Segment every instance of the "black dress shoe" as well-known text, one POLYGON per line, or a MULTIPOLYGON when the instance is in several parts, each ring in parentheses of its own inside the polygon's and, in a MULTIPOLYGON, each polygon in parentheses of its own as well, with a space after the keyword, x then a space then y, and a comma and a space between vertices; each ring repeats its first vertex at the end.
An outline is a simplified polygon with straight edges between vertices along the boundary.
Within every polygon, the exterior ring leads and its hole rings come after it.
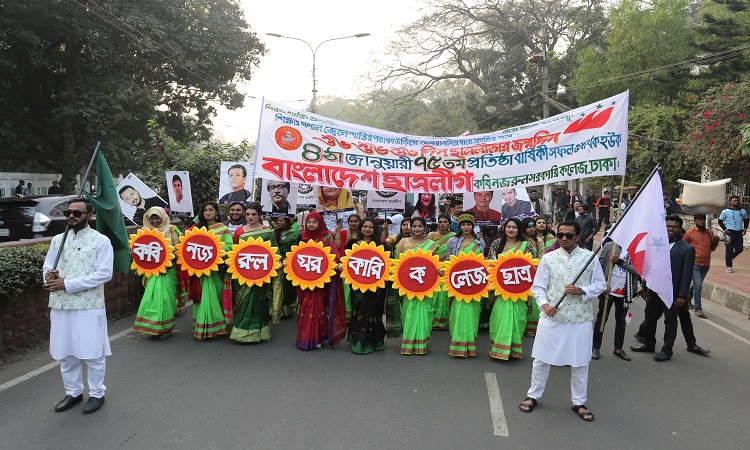
POLYGON ((592 349, 592 359, 597 360, 600 358, 600 349, 592 349))
POLYGON ((620 350, 620 352, 618 352, 614 351, 613 354, 621 359, 622 359, 626 361, 631 361, 631 357, 630 356, 626 354, 624 350, 620 350))
POLYGON ((707 356, 710 352, 710 350, 701 348, 701 347, 696 345, 696 346, 691 348, 687 348, 687 351, 705 356, 707 356))
POLYGON ((100 398, 90 397, 85 404, 83 408, 83 413, 86 414, 96 412, 103 404, 106 398, 102 397, 100 398))
POLYGON ((630 347, 631 351, 638 352, 654 352, 655 350, 656 349, 652 346, 645 344, 643 344, 639 346, 632 346, 630 347))
POLYGON ((634 334, 634 336, 635 340, 643 344, 644 343, 645 343, 642 336, 638 333, 634 334))
POLYGON ((68 395, 55 406, 55 411, 60 412, 64 411, 68 409, 72 406, 82 401, 83 396, 81 394, 75 397, 68 395))
POLYGON ((653 357, 655 361, 666 361, 671 359, 671 355, 665 353, 665 352, 662 351, 657 353, 653 357))

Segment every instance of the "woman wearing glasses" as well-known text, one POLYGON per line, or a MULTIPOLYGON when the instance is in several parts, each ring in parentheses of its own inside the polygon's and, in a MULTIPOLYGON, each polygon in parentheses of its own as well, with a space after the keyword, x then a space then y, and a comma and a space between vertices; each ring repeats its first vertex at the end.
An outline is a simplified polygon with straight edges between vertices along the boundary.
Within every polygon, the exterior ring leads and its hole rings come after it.
MULTIPOLYGON (((499 295, 495 299, 490 319, 490 337, 492 346, 490 356, 497 359, 506 360, 510 358, 518 359, 522 358, 522 338, 526 326, 529 307, 526 302, 512 301, 499 295)), ((504 255, 512 251, 519 251, 532 254, 533 244, 527 240, 523 222, 516 218, 510 218, 504 224, 501 231, 501 237, 493 242, 489 251, 489 259, 496 260, 499 255, 504 255)))
MULTIPOLYGON (((175 315, 177 311, 177 289, 178 281, 176 263, 176 259, 174 264, 168 268, 166 273, 158 274, 148 277, 143 276, 144 293, 135 319, 134 330, 140 332, 161 338, 169 337, 175 325, 175 315)), ((181 235, 179 229, 170 223, 169 218, 164 209, 160 207, 152 207, 144 213, 144 228, 160 231, 166 238, 167 242, 173 246, 177 244, 181 235)))
MULTIPOLYGON (((266 342, 271 339, 270 328, 269 300, 273 299, 275 305, 277 297, 281 303, 281 284, 272 282, 261 286, 249 286, 233 281, 235 304, 234 324, 229 338, 243 343, 266 342)), ((234 238, 235 243, 252 238, 259 238, 270 243, 271 247, 278 247, 272 230, 262 224, 261 219, 262 206, 254 202, 246 206, 244 213, 246 225, 240 227, 235 231, 234 238)))

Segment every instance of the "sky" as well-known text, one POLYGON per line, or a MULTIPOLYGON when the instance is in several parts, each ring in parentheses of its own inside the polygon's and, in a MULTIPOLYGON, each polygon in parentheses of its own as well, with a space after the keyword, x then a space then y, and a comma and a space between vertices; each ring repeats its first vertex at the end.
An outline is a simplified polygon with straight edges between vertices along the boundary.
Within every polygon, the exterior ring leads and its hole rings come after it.
POLYGON ((323 0, 316 2, 295 0, 277 1, 239 0, 245 11, 245 17, 251 28, 266 46, 267 52, 249 82, 239 86, 239 90, 246 95, 245 106, 239 110, 229 111, 221 107, 214 121, 214 132, 221 140, 239 143, 245 138, 251 143, 257 140, 261 101, 263 97, 299 109, 307 109, 312 97, 312 51, 303 42, 269 36, 265 33, 276 33, 305 40, 314 48, 323 40, 363 33, 371 33, 367 37, 338 40, 323 43, 319 48, 316 59, 317 98, 332 95, 351 98, 370 90, 371 86, 363 76, 375 67, 375 61, 388 59, 384 52, 398 30, 422 16, 419 9, 427 3, 422 0, 382 0, 368 3, 349 0, 323 0))

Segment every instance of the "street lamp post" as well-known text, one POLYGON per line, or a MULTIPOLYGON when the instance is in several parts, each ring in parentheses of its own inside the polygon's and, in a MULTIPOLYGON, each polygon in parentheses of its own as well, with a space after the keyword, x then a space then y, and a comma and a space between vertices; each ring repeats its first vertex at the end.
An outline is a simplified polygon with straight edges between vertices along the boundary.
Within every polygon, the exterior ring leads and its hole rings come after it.
POLYGON ((310 112, 317 113, 318 109, 317 110, 316 89, 316 57, 317 51, 322 44, 327 42, 344 39, 365 37, 371 35, 368 33, 358 33, 354 35, 340 37, 323 40, 313 48, 311 44, 300 38, 286 36, 276 33, 265 33, 269 36, 294 40, 302 42, 310 48, 312 55, 312 80, 313 84, 312 89, 312 101, 310 107, 310 112))

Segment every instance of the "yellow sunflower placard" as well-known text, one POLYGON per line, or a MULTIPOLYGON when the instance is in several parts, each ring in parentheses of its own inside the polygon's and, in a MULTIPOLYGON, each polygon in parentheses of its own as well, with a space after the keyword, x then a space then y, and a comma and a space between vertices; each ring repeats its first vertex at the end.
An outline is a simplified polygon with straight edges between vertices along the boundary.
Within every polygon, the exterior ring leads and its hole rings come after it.
POLYGON ((519 300, 525 301, 531 294, 531 288, 539 261, 538 259, 533 259, 532 255, 519 251, 513 251, 498 255, 498 259, 492 262, 489 272, 488 279, 490 283, 490 287, 497 295, 502 296, 505 300, 509 300, 515 302, 519 300))
POLYGON ((458 255, 452 255, 449 261, 445 263, 444 274, 441 281, 448 291, 448 295, 458 301, 463 301, 467 303, 474 301, 480 301, 482 297, 487 296, 489 289, 489 283, 487 279, 490 262, 484 259, 483 255, 473 253, 462 253, 458 255))
POLYGON ((440 278, 438 271, 441 266, 438 256, 419 248, 406 251, 395 260, 392 272, 390 278, 393 283, 393 287, 399 289, 399 295, 406 296, 411 299, 416 299, 422 301, 426 297, 430 297, 436 292, 440 290, 440 278))
POLYGON ((129 244, 133 261, 131 265, 131 270, 135 270, 138 275, 149 277, 160 274, 166 273, 167 269, 172 266, 172 260, 175 258, 174 253, 174 247, 169 244, 164 234, 157 230, 151 229, 139 229, 135 234, 131 234, 129 240, 129 244))
POLYGON ((188 229, 185 234, 180 237, 180 242, 176 245, 178 262, 191 276, 207 276, 213 271, 218 271, 218 267, 223 261, 223 257, 227 254, 224 249, 224 245, 216 234, 212 230, 208 230, 204 227, 188 229))
POLYGON ((382 245, 377 245, 373 242, 363 242, 353 245, 352 249, 346 250, 346 256, 341 258, 342 270, 341 277, 354 289, 364 292, 371 291, 375 292, 379 288, 383 288, 388 277, 392 260, 382 245))
POLYGON ((266 283, 270 282, 271 278, 278 275, 277 270, 281 267, 280 256, 277 252, 277 248, 271 246, 270 242, 264 240, 260 238, 254 238, 250 237, 249 239, 242 239, 239 243, 232 246, 232 250, 228 252, 227 257, 228 273, 232 273, 232 278, 238 280, 239 283, 249 286, 261 286, 266 283))
POLYGON ((330 282, 332 277, 335 273, 335 255, 330 252, 330 248, 324 245, 320 242, 310 240, 291 247, 291 251, 286 253, 286 264, 285 268, 286 278, 291 281, 294 286, 298 286, 302 289, 311 290, 315 288, 322 288, 326 283, 330 282))

